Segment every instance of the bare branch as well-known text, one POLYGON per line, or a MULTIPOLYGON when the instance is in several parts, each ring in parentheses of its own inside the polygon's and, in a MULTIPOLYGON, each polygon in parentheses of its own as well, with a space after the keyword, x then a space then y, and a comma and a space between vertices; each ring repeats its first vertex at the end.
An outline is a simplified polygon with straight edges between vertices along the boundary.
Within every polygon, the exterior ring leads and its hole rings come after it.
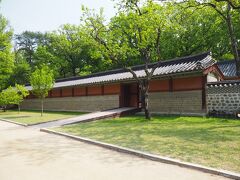
POLYGON ((227 18, 222 11, 221 13, 221 9, 220 11, 215 4, 209 3, 198 3, 199 5, 212 7, 220 16, 221 14, 221 17, 225 20, 227 20, 227 18))
POLYGON ((150 71, 150 76, 152 79, 152 75, 153 76, 156 69, 157 68, 160 66, 161 62, 162 61, 158 61, 152 68, 151 73, 150 71))
POLYGON ((142 81, 141 80, 133 70, 129 67, 124 67, 124 69, 131 73, 136 81, 140 84, 142 85, 142 81))
POLYGON ((230 4, 230 6, 234 9, 240 9, 240 4, 238 5, 236 5, 232 2, 234 1, 228 0, 214 0, 217 2, 226 2, 230 4))

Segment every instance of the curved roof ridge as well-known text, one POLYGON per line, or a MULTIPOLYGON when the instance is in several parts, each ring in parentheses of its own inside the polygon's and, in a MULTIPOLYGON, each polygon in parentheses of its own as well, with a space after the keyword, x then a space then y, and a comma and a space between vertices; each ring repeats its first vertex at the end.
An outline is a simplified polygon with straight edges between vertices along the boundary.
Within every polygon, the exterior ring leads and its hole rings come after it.
MULTIPOLYGON (((191 61, 198 61, 203 59, 209 55, 211 55, 211 51, 207 51, 207 52, 200 53, 198 54, 181 57, 179 57, 167 60, 163 60, 160 64, 160 66, 169 65, 177 63, 185 63, 191 61)), ((100 76, 113 74, 118 73, 125 72, 127 71, 123 68, 120 68, 116 69, 105 71, 94 73, 87 75, 81 76, 77 76, 65 78, 57 79, 56 82, 60 82, 67 81, 83 79, 87 78, 100 76)), ((135 70, 140 70, 144 68, 144 64, 142 64, 138 65, 132 66, 132 69, 135 70)), ((154 62, 149 64, 149 68, 153 67, 158 62, 154 62)))
POLYGON ((236 64, 235 60, 226 60, 224 61, 219 61, 218 60, 217 65, 222 72, 224 76, 229 77, 236 77, 237 75, 236 64))

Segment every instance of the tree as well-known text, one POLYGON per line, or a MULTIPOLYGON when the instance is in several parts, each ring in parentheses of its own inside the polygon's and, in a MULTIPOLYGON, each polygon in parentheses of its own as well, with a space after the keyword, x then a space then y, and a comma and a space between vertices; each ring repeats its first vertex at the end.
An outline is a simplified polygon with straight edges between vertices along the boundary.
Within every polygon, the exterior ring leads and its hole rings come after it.
POLYGON ((51 53, 51 49, 54 49, 54 47, 40 46, 39 45, 34 54, 35 64, 34 62, 35 67, 40 67, 44 64, 48 65, 49 68, 53 70, 55 78, 56 77, 61 77, 62 70, 65 70, 66 68, 64 59, 59 58, 58 56, 51 53))
POLYGON ((43 116, 43 103, 44 99, 48 94, 48 92, 52 89, 54 84, 54 80, 53 71, 48 68, 48 66, 42 66, 41 68, 37 68, 32 74, 30 78, 30 83, 32 87, 32 90, 33 94, 37 96, 41 101, 41 116, 43 116))
POLYGON ((24 56, 28 63, 32 66, 34 65, 34 61, 33 56, 36 50, 39 45, 44 45, 47 43, 46 40, 46 34, 40 33, 42 32, 36 32, 26 31, 21 34, 19 34, 15 35, 15 47, 17 52, 21 52, 24 56))
POLYGON ((31 68, 22 54, 23 53, 16 53, 15 51, 15 55, 14 66, 13 71, 9 79, 9 85, 14 86, 16 84, 25 84, 29 82, 29 77, 31 73, 31 68))
MULTIPOLYGON (((190 5, 191 6, 196 6, 209 7, 215 10, 219 15, 225 22, 227 26, 228 30, 228 33, 231 43, 232 52, 234 56, 236 62, 237 74, 238 75, 240 76, 240 55, 238 51, 238 41, 236 35, 233 19, 233 9, 240 9, 239 4, 239 2, 234 0, 202 0, 204 1, 196 0, 189 0, 187 1, 190 5)), ((240 21, 239 23, 238 21, 238 27, 239 25, 240 21)))
POLYGON ((29 91, 25 88, 25 86, 17 84, 16 83, 15 88, 16 93, 17 91, 18 97, 16 96, 15 104, 19 106, 18 107, 19 113, 20 111, 20 105, 23 101, 25 97, 27 97, 29 95, 29 91))
POLYGON ((89 38, 86 34, 84 28, 79 26, 66 24, 57 31, 50 33, 49 34, 50 43, 50 47, 47 48, 48 52, 52 54, 57 60, 58 64, 57 64, 59 71, 64 76, 75 76, 89 73, 99 71, 101 70, 104 59, 98 52, 98 47, 92 41, 87 38, 89 38))
POLYGON ((225 22, 223 22, 216 11, 210 8, 201 8, 201 10, 196 10, 196 8, 190 8, 185 4, 170 4, 169 2, 168 6, 172 6, 174 15, 172 20, 172 24, 177 28, 169 28, 162 32, 162 39, 161 43, 162 55, 163 59, 170 59, 172 58, 186 56, 203 52, 211 50, 213 53, 213 57, 218 60, 225 58, 226 54, 231 54, 231 47, 228 46, 230 42, 228 36, 228 31, 225 26, 225 22))
POLYGON ((162 59, 160 44, 161 44, 162 32, 171 25, 171 9, 165 6, 161 6, 149 0, 143 2, 139 0, 124 0, 119 2, 120 3, 118 16, 113 17, 109 25, 105 25, 104 19, 101 11, 99 15, 87 8, 83 8, 84 12, 83 20, 90 33, 91 37, 103 47, 111 60, 114 63, 120 64, 125 70, 131 73, 134 79, 138 82, 140 89, 142 102, 142 106, 145 112, 145 118, 150 120, 151 116, 149 110, 149 104, 148 100, 149 92, 149 82, 153 77, 155 69, 159 66, 162 59), (137 60, 144 64, 144 69, 146 76, 143 78, 139 78, 129 65, 133 64, 137 60), (157 62, 153 67, 149 66, 151 62, 157 62))
POLYGON ((0 13, 0 90, 2 90, 6 88, 7 86, 8 80, 10 76, 13 71, 13 67, 14 65, 13 60, 14 56, 12 52, 11 51, 12 46, 11 45, 12 36, 13 32, 11 28, 9 27, 8 22, 0 13))
POLYGON ((15 105, 19 98, 19 96, 16 90, 15 88, 14 90, 14 88, 10 86, 11 87, 9 87, 1 92, 0 95, 0 105, 3 107, 4 111, 5 112, 7 108, 8 105, 15 105))
POLYGON ((1 92, 0 95, 0 104, 3 108, 5 112, 8 105, 18 105, 19 113, 20 111, 20 105, 23 101, 24 98, 29 95, 29 93, 27 89, 24 86, 16 84, 15 87, 10 86, 6 89, 1 92))
POLYGON ((85 62, 84 63, 85 58, 84 57, 85 55, 84 48, 82 48, 82 44, 81 37, 79 33, 79 28, 76 26, 66 24, 68 25, 64 25, 61 29, 56 32, 51 34, 51 44, 54 48, 55 52, 53 53, 57 56, 60 56, 65 60, 67 67, 65 67, 65 70, 69 71, 71 76, 75 76, 79 73, 81 68, 83 67, 85 62))

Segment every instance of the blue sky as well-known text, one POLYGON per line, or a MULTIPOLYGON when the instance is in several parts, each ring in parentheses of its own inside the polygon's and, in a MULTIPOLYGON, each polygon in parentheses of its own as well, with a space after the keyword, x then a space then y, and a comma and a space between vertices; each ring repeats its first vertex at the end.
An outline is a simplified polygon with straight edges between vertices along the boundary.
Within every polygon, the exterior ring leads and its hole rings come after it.
POLYGON ((116 11, 114 8, 114 2, 111 0, 2 0, 2 3, 0 5, 0 13, 10 21, 10 25, 14 28, 14 33, 20 33, 26 30, 35 31, 39 31, 43 32, 47 31, 56 30, 60 25, 68 23, 73 24, 79 24, 80 20, 81 12, 81 5, 84 5, 92 9, 93 8, 99 10, 102 6, 104 9, 104 14, 108 19, 114 15, 116 11))

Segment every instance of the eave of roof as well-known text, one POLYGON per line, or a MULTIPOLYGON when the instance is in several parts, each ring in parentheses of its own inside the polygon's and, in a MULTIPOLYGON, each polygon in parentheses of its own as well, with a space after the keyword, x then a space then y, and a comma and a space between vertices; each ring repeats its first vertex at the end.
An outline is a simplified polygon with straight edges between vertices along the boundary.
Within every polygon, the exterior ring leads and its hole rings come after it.
MULTIPOLYGON (((154 72, 154 77, 157 77, 169 75, 169 76, 174 74, 191 72, 198 71, 202 71, 207 68, 213 65, 215 62, 212 58, 210 52, 200 54, 178 58, 166 61, 163 61, 160 65, 154 72)), ((86 76, 80 77, 69 78, 65 79, 57 80, 53 88, 68 87, 68 86, 87 85, 92 84, 109 83, 127 81, 134 80, 132 74, 126 70, 124 69, 116 69, 118 70, 113 70, 94 74, 86 76)), ((132 68, 135 72, 139 78, 143 78, 147 75, 146 74, 144 70, 144 65, 133 66, 132 68)), ((157 63, 152 63, 148 65, 150 71, 153 66, 157 63)), ((28 89, 31 90, 31 86, 27 86, 28 89)))
POLYGON ((237 77, 236 69, 236 65, 235 60, 229 60, 225 61, 221 61, 217 62, 217 64, 219 68, 223 74, 226 78, 232 78, 237 77))
POLYGON ((216 82, 211 82, 207 83, 207 87, 209 88, 214 87, 227 87, 240 85, 240 80, 226 80, 222 81, 216 82))

